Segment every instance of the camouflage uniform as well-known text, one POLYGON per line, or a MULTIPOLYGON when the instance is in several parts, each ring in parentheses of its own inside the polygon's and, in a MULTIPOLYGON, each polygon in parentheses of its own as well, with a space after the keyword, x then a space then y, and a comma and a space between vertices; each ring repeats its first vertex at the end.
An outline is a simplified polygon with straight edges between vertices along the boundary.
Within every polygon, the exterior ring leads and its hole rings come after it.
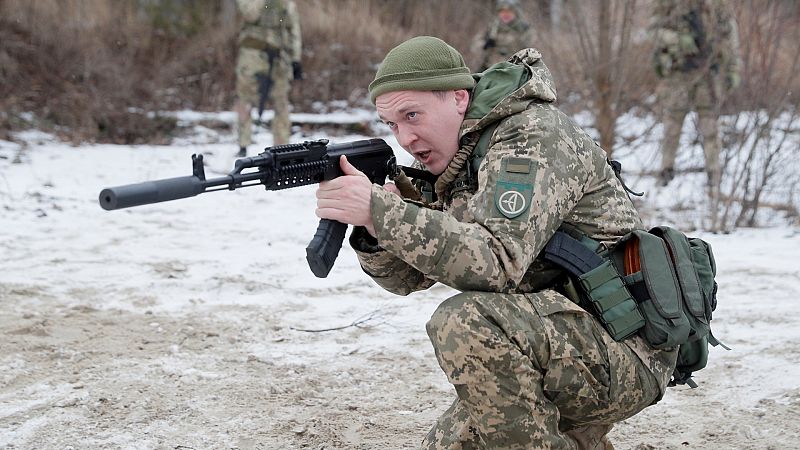
POLYGON ((510 9, 516 16, 510 23, 504 23, 496 13, 486 32, 476 37, 474 46, 481 50, 480 70, 484 70, 495 63, 507 60, 512 55, 518 51, 532 45, 532 31, 529 24, 524 20, 524 16, 517 0, 498 0, 496 6, 497 13, 504 8, 510 9))
POLYGON ((585 132, 553 105, 556 94, 551 76, 538 51, 529 48, 484 73, 472 93, 471 103, 461 128, 461 147, 435 185, 439 200, 432 205, 403 199, 375 185, 371 193, 371 209, 377 240, 358 226, 350 237, 364 271, 386 290, 402 295, 442 283, 463 292, 441 303, 426 326, 439 363, 457 392, 457 399, 427 435, 422 447, 433 449, 504 448, 513 449, 613 448, 604 437, 614 423, 631 416, 661 398, 675 366, 676 351, 654 351, 638 336, 616 343, 593 316, 551 288, 557 272, 536 256, 564 221, 602 242, 614 241, 631 230, 643 227, 637 213, 606 160, 606 155, 585 132), (498 123, 474 178, 470 176, 470 157, 481 132, 494 123, 498 123))
POLYGON ((291 123, 289 117, 289 83, 292 76, 292 64, 301 61, 301 34, 298 13, 293 0, 236 0, 243 19, 243 25, 238 38, 239 49, 236 66, 236 89, 237 101, 244 105, 249 114, 238 125, 238 142, 240 147, 247 147, 251 142, 252 121, 250 113, 259 100, 257 74, 270 75, 272 80, 271 96, 272 106, 275 112, 271 127, 275 145, 289 142, 291 123))
POLYGON ((719 108, 724 95, 739 84, 738 34, 733 14, 725 0, 657 0, 654 27, 656 43, 654 62, 656 73, 664 79, 661 92, 661 102, 664 109, 664 137, 661 145, 662 163, 662 183, 667 184, 673 176, 676 156, 685 115, 693 108, 697 111, 699 132, 702 136, 709 185, 714 196, 719 185, 720 171, 719 155, 721 146, 718 129, 719 108))

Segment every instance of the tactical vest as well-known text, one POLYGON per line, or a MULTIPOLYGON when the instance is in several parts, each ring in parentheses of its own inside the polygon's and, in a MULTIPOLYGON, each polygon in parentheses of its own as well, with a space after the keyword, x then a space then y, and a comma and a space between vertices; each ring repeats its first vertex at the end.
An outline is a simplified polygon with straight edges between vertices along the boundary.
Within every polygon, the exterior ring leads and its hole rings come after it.
POLYGON ((252 48, 260 50, 281 50, 285 45, 287 32, 285 28, 289 26, 289 19, 286 7, 280 2, 271 2, 260 15, 257 21, 253 23, 246 23, 243 27, 238 38, 240 47, 252 48))
POLYGON ((597 317, 615 340, 622 340, 638 332, 654 349, 678 348, 678 361, 670 385, 687 384, 693 387, 697 386, 691 378, 692 373, 706 367, 709 345, 721 345, 711 332, 710 322, 717 303, 716 297, 717 285, 715 281, 716 266, 711 246, 700 238, 689 238, 679 231, 666 226, 654 227, 650 231, 634 230, 607 248, 574 228, 564 225, 547 244, 544 251, 544 258, 560 266, 569 274, 564 284, 557 289, 597 317))

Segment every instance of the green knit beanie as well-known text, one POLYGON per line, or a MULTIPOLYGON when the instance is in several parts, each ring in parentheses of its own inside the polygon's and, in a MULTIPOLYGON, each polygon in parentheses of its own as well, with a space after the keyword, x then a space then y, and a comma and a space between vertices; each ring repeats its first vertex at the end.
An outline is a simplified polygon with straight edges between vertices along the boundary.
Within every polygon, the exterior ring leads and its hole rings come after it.
POLYGON ((377 96, 389 92, 408 90, 419 91, 441 91, 474 88, 475 82, 461 54, 455 49, 440 39, 428 36, 419 36, 406 41, 389 51, 377 71, 375 78, 368 88, 371 101, 374 105, 377 96))

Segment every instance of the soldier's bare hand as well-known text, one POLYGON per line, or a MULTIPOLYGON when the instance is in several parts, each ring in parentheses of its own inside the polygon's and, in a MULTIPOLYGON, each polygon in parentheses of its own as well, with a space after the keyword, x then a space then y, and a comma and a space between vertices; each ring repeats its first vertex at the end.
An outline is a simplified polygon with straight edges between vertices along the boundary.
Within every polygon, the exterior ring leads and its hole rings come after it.
POLYGON ((384 189, 401 197, 402 197, 402 195, 399 189, 396 185, 395 183, 390 182, 383 185, 384 189))
POLYGON ((364 226, 372 236, 375 236, 370 207, 372 183, 367 176, 349 163, 344 155, 340 157, 340 166, 344 175, 332 180, 320 182, 317 192, 317 204, 316 215, 321 218, 330 219, 356 226, 364 226))

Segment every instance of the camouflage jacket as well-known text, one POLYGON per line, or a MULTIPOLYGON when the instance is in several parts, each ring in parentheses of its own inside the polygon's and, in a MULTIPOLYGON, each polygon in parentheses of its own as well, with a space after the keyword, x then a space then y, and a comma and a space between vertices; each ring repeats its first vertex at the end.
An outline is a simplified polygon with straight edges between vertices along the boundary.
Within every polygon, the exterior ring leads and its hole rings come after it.
POLYGON ((655 41, 653 62, 656 73, 662 77, 697 71, 724 76, 733 87, 738 83, 740 68, 738 33, 736 22, 729 4, 724 0, 656 0, 652 30, 655 41))
MULTIPOLYGON (((427 205, 404 199, 375 185, 371 195, 371 209, 377 241, 358 226, 349 239, 364 270, 384 289, 400 295, 427 288, 439 281, 457 290, 514 293, 538 292, 552 285, 555 270, 537 256, 562 223, 567 222, 599 241, 612 242, 632 230, 643 227, 638 214, 606 159, 606 154, 581 128, 555 106, 556 92, 552 78, 538 50, 526 49, 515 54, 508 63, 501 63, 476 76, 477 84, 461 130, 462 146, 435 185, 439 199, 437 204, 427 205), (488 151, 481 161, 474 182, 470 182, 470 156, 481 132, 493 124, 497 124, 489 143, 488 151)), ((658 378, 663 391, 674 369, 675 353, 654 351, 639 336, 626 341, 658 378)))
POLYGON ((302 48, 301 33, 299 16, 294 0, 272 0, 268 2, 264 0, 236 0, 243 22, 238 38, 238 46, 245 48, 252 48, 260 50, 277 50, 283 52, 288 61, 300 61, 302 48))
POLYGON ((599 241, 613 241, 642 225, 636 211, 606 160, 606 155, 586 133, 554 105, 556 93, 552 78, 538 51, 529 48, 513 56, 515 64, 501 63, 480 74, 461 131, 462 148, 439 179, 436 188, 442 203, 440 210, 405 201, 375 185, 372 194, 372 215, 381 251, 359 253, 362 266, 384 289, 401 294, 427 288, 437 281, 463 291, 470 290, 498 292, 534 292, 543 286, 535 258, 562 222, 568 222, 599 241), (489 148, 477 171, 477 183, 465 182, 469 175, 467 160, 477 138, 483 130, 497 122, 497 126, 489 143, 489 148), (501 77, 512 79, 521 75, 507 93, 483 87, 497 85, 501 77), (506 201, 518 199, 517 206, 506 201))

